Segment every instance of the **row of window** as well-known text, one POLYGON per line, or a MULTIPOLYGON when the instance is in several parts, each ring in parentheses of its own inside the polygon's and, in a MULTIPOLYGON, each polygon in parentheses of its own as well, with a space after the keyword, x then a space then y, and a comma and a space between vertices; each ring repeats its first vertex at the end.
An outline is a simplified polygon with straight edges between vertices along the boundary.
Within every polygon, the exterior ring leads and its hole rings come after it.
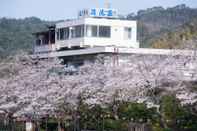
POLYGON ((65 40, 71 38, 83 37, 84 35, 84 26, 74 26, 76 27, 64 28, 58 29, 57 35, 57 39, 60 40, 65 40))
POLYGON ((80 26, 69 27, 58 29, 57 34, 57 39, 60 40, 66 40, 72 38, 77 38, 86 36, 89 37, 105 37, 110 38, 111 36, 111 27, 109 26, 95 26, 89 25, 83 26, 85 25, 78 25, 80 26))
MULTIPOLYGON (((57 30, 57 40, 66 40, 72 38, 77 38, 86 36, 87 37, 99 37, 110 38, 111 36, 111 27, 109 26, 104 26, 88 25, 78 25, 78 26, 62 28, 57 30)), ((125 39, 131 39, 132 35, 132 29, 130 28, 125 28, 125 35, 124 33, 125 39)))

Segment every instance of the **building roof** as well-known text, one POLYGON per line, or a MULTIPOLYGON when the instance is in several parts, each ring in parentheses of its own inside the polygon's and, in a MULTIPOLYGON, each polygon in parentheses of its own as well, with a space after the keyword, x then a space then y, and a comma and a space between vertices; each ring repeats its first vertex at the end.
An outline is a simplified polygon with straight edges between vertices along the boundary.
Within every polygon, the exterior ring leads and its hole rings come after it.
POLYGON ((56 26, 57 25, 46 25, 47 29, 48 30, 45 30, 37 32, 32 33, 33 35, 37 35, 48 34, 49 31, 51 30, 55 30, 56 26))
POLYGON ((54 57, 69 56, 87 55, 90 54, 107 53, 111 53, 126 54, 130 54, 147 55, 172 55, 177 56, 175 55, 186 56, 190 56, 195 54, 195 51, 189 50, 181 50, 163 49, 158 49, 140 48, 136 49, 134 48, 130 48, 112 47, 96 47, 92 48, 83 49, 75 50, 59 51, 53 52, 43 53, 32 55, 33 58, 50 58, 54 57))

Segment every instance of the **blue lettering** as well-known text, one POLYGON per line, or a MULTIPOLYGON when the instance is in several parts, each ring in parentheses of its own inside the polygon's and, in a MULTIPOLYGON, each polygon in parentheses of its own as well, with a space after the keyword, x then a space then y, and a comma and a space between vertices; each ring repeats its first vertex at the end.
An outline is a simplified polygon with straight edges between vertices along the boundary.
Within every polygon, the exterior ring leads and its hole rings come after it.
POLYGON ((80 11, 79 14, 79 16, 82 16, 82 11, 80 11))
POLYGON ((104 9, 101 9, 99 12, 99 16, 105 16, 105 13, 104 9))
POLYGON ((93 16, 96 16, 96 9, 91 9, 91 13, 89 13, 93 16))
POLYGON ((109 10, 108 9, 107 16, 112 17, 113 15, 113 10, 109 10))

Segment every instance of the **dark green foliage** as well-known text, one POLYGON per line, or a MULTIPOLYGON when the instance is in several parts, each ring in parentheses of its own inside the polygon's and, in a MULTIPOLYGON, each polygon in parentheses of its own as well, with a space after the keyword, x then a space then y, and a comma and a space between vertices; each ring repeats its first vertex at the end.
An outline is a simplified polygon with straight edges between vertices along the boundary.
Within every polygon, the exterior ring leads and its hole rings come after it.
POLYGON ((44 130, 51 131, 57 131, 57 128, 58 124, 56 119, 49 118, 47 119, 43 119, 40 124, 40 128, 44 130))
MULTIPOLYGON (((85 130, 108 131, 128 131, 130 124, 134 125, 138 125, 138 127, 143 125, 150 126, 152 130, 151 131, 197 131, 197 117, 195 113, 190 109, 193 109, 189 106, 186 107, 181 105, 179 101, 172 95, 167 95, 160 98, 160 107, 159 111, 154 108, 147 108, 146 104, 141 103, 125 102, 121 102, 116 105, 118 109, 117 110, 117 114, 113 112, 112 106, 102 107, 98 105, 89 105, 82 103, 79 106, 77 110, 72 109, 72 113, 63 115, 62 114, 61 119, 54 118, 42 119, 39 123, 39 129, 44 130, 54 131, 58 129, 58 119, 61 127, 67 130, 75 130, 73 129, 81 130, 85 130), (68 121, 64 121, 68 118, 72 118, 68 121)), ((17 127, 12 127, 15 129, 17 127)), ((19 125, 21 124, 16 124, 19 125)))
POLYGON ((118 114, 119 112, 119 117, 123 120, 131 121, 140 123, 147 122, 147 120, 152 118, 151 113, 152 113, 151 110, 147 109, 146 105, 142 103, 138 104, 140 103, 124 103, 119 106, 118 114))
POLYGON ((197 129, 197 116, 194 114, 188 109, 190 109, 189 107, 185 107, 181 106, 178 100, 174 96, 166 95, 168 96, 163 96, 161 100, 160 107, 161 120, 162 126, 166 129, 174 131, 196 131, 197 129))
POLYGON ((31 18, 19 19, 13 19, 1 18, 0 21, 0 57, 6 57, 9 55, 14 55, 17 51, 22 50, 29 51, 27 52, 32 52, 33 43, 34 41, 32 33, 43 30, 45 29, 47 24, 51 24, 52 22, 41 21, 41 20, 35 17, 29 17, 31 18))
POLYGON ((120 103, 116 105, 117 107, 117 115, 114 111, 113 107, 111 106, 106 107, 104 108, 98 105, 95 105, 91 107, 85 104, 80 105, 78 113, 80 117, 80 128, 84 129, 93 130, 103 130, 103 129, 107 130, 111 130, 124 131, 128 130, 129 123, 131 122, 142 123, 146 123, 149 118, 151 120, 156 112, 156 110, 150 109, 147 108, 145 104, 132 103, 128 102, 123 102, 125 103, 120 103))
POLYGON ((194 41, 197 39, 197 19, 193 19, 192 21, 185 24, 180 27, 179 27, 175 30, 164 33, 157 38, 154 38, 150 40, 152 44, 151 46, 155 48, 181 48, 190 47, 197 48, 194 46, 196 46, 194 41), (188 42, 185 41, 190 41, 190 45, 186 43, 188 42), (192 42, 193 39, 193 44, 192 42))
POLYGON ((134 14, 128 15, 128 19, 133 19, 138 20, 138 40, 140 41, 141 45, 141 47, 151 47, 152 43, 152 41, 160 36, 161 34, 174 31, 177 28, 189 22, 193 21, 193 19, 197 18, 197 9, 193 8, 190 8, 183 4, 184 5, 178 5, 174 7, 165 9, 162 7, 155 7, 144 10, 142 10, 138 11, 137 15, 132 15, 134 14))

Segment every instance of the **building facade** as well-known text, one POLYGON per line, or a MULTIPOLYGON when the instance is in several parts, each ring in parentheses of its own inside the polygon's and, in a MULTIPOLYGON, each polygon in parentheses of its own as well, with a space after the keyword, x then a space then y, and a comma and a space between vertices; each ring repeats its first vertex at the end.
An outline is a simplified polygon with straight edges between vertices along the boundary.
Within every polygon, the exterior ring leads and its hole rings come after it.
MULTIPOLYGON (((131 55, 136 56, 155 56, 155 60, 156 58, 161 56, 165 57, 172 56, 186 56, 184 57, 195 56, 196 58, 196 52, 189 50, 181 50, 159 49, 153 49, 139 48, 139 43, 137 40, 137 22, 127 20, 119 19, 117 15, 117 11, 113 9, 89 9, 80 11, 77 19, 60 22, 52 26, 48 26, 48 30, 41 32, 34 33, 35 37, 36 37, 34 47, 34 53, 33 57, 43 59, 47 58, 58 57, 64 60, 65 67, 69 70, 78 66, 82 65, 86 61, 94 61, 100 56, 104 59, 104 63, 114 65, 118 65, 122 63, 127 63, 131 55), (106 63, 105 58, 108 58, 106 63)), ((183 70, 183 71, 186 76, 193 77, 193 69, 190 69, 190 67, 185 67, 184 63, 179 62, 177 69, 183 70)))
POLYGON ((73 20, 69 20, 57 23, 53 26, 49 26, 47 31, 39 32, 35 33, 36 39, 34 49, 34 53, 39 56, 42 54, 47 54, 53 52, 55 58, 55 52, 66 51, 70 50, 83 49, 91 49, 95 50, 94 47, 108 47, 139 48, 139 44, 137 40, 137 21, 122 20, 117 17, 117 12, 113 9, 91 9, 89 10, 83 10, 79 12, 78 18, 73 20))

